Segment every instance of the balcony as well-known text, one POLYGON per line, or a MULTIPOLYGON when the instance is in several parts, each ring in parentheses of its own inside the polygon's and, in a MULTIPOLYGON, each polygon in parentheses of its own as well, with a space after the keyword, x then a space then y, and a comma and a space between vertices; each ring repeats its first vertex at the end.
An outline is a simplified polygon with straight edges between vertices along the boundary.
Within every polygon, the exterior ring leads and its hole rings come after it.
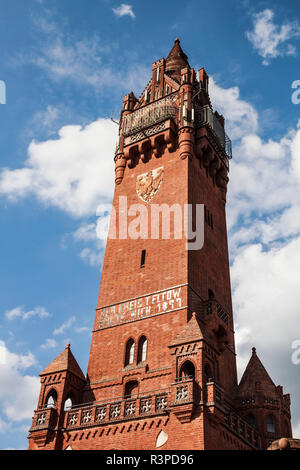
POLYGON ((147 105, 142 107, 138 109, 132 113, 123 117, 122 122, 121 132, 125 137, 133 134, 151 126, 159 123, 167 119, 172 118, 176 124, 177 123, 178 117, 178 108, 175 103, 173 94, 147 105))
POLYGON ((75 406, 70 410, 65 413, 64 427, 68 429, 79 428, 90 426, 97 426, 115 422, 158 415, 165 414, 170 402, 168 389, 163 389, 154 393, 141 395, 126 399, 115 399, 114 401, 98 402, 88 405, 81 405, 75 406))
POLYGON ((224 421, 225 426, 235 433, 235 434, 239 436, 249 444, 252 448, 259 449, 259 444, 258 435, 254 427, 250 425, 247 421, 243 419, 233 411, 229 409, 225 417, 225 423, 224 421))
POLYGON ((196 109, 194 127, 199 128, 204 126, 208 126, 214 135, 217 139, 222 149, 225 153, 228 159, 232 159, 232 146, 231 141, 224 129, 224 128, 219 121, 216 115, 208 105, 204 106, 196 109))
POLYGON ((200 392, 195 381, 194 377, 179 377, 171 386, 171 401, 170 406, 172 407, 172 411, 180 422, 184 423, 190 421, 197 402, 199 402, 200 396, 200 392))
POLYGON ((221 319, 224 324, 228 326, 230 317, 228 312, 223 308, 221 304, 220 304, 215 300, 210 300, 205 302, 204 307, 205 312, 206 316, 215 316, 221 319))
POLYGON ((52 408, 43 408, 36 410, 35 409, 32 425, 30 431, 37 431, 52 428, 50 429, 54 429, 56 425, 57 421, 57 411, 55 408, 51 407, 52 408))

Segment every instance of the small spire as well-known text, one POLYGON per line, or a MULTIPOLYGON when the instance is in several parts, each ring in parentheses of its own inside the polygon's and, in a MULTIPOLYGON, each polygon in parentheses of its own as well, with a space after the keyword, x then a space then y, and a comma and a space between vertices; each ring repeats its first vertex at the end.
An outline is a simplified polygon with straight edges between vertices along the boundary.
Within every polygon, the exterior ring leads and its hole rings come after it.
POLYGON ((252 347, 252 356, 255 356, 256 354, 256 348, 254 347, 252 347))
POLYGON ((175 38, 174 44, 171 50, 166 59, 166 71, 168 72, 178 80, 180 77, 180 70, 185 67, 189 66, 188 62, 188 58, 181 48, 179 38, 175 38))

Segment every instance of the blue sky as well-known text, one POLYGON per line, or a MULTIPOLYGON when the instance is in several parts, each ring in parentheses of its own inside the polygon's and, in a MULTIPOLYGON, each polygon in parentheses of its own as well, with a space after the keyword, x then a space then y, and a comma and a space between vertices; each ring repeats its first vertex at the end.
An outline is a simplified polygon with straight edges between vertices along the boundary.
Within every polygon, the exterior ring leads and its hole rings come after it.
POLYGON ((177 1, 152 2, 134 1, 125 4, 108 0, 26 0, 1 1, 0 6, 0 38, 1 48, 0 79, 6 83, 6 104, 0 104, 0 217, 1 227, 0 260, 0 448, 27 448, 26 438, 38 390, 38 374, 69 342, 82 370, 86 370, 105 242, 97 240, 94 232, 101 213, 100 204, 110 204, 113 188, 113 156, 117 129, 110 119, 111 113, 117 120, 123 95, 132 90, 139 95, 150 78, 152 62, 167 55, 178 35, 191 65, 197 70, 203 65, 210 76, 210 91, 213 104, 227 118, 227 131, 233 141, 234 158, 231 164, 228 213, 233 295, 240 371, 246 365, 253 343, 273 379, 292 394, 295 432, 300 436, 299 367, 291 359, 293 341, 299 339, 300 203, 299 197, 300 181, 300 106, 292 102, 292 83, 300 78, 299 65, 300 43, 300 7, 297 1, 177 1))

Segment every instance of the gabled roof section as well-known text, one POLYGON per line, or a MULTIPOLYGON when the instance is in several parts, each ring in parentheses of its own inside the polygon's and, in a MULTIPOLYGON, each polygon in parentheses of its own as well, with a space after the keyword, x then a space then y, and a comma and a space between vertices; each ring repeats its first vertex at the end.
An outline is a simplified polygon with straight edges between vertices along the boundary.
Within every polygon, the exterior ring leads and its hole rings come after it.
POLYGON ((200 322, 195 312, 194 314, 193 312, 192 316, 188 322, 184 327, 182 330, 172 341, 169 346, 170 347, 178 345, 185 344, 191 342, 199 341, 203 339, 203 334, 201 329, 200 322))
POLYGON ((256 354, 256 350, 253 346, 252 351, 252 355, 245 370, 238 387, 238 395, 244 395, 255 394, 258 388, 262 391, 275 394, 276 387, 262 363, 256 354))
POLYGON ((40 373, 40 377, 41 376, 64 371, 68 371, 75 375, 81 379, 86 380, 84 375, 82 371, 70 349, 70 344, 67 344, 65 349, 40 373))

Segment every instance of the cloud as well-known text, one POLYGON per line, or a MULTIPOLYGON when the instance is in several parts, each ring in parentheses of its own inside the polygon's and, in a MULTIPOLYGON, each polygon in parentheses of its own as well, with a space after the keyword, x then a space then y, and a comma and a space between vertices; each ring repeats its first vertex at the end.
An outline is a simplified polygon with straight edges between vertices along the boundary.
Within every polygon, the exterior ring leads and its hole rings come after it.
POLYGON ((232 140, 237 140, 250 133, 255 133, 258 128, 258 114, 254 107, 251 104, 240 98, 240 92, 237 86, 225 89, 219 86, 213 77, 210 77, 209 88, 210 97, 214 106, 226 119, 226 130, 232 140))
POLYGON ((33 411, 36 405, 40 388, 40 382, 38 377, 24 374, 25 370, 32 366, 37 365, 37 361, 32 353, 28 353, 24 355, 20 354, 16 354, 8 350, 4 342, 0 340, 0 356, 5 356, 6 360, 0 366, 0 383, 4 385, 0 387, 0 408, 2 413, 7 419, 6 423, 1 419, 0 430, 5 431, 11 426, 12 422, 18 422, 31 419, 33 411))
POLYGON ((247 31, 246 36, 258 53, 263 59, 263 64, 269 66, 271 59, 281 56, 296 55, 296 47, 286 41, 298 37, 300 34, 300 25, 297 21, 284 23, 280 25, 273 23, 274 13, 271 9, 266 9, 253 15, 253 31, 247 31))
POLYGON ((13 320, 17 318, 22 318, 20 319, 26 320, 34 316, 37 316, 42 319, 45 318, 52 316, 44 307, 38 306, 31 310, 28 311, 27 312, 23 306, 19 306, 5 312, 5 317, 9 320, 13 320))
POLYGON ((84 326, 83 327, 79 327, 75 328, 75 332, 78 333, 92 332, 90 331, 92 330, 88 327, 84 326))
POLYGON ((79 217, 95 213, 99 203, 111 198, 114 185, 114 164, 113 160, 118 127, 108 119, 100 119, 84 127, 73 125, 65 126, 60 129, 58 138, 40 142, 32 141, 28 149, 28 157, 22 168, 12 170, 4 167, 0 174, 0 194, 5 195, 9 200, 14 201, 32 194, 41 202, 48 206, 54 206, 74 216, 79 217))
POLYGON ((120 17, 125 16, 129 16, 133 19, 135 19, 135 14, 133 13, 132 6, 127 4, 121 4, 120 6, 116 8, 112 8, 113 11, 116 16, 120 17))
POLYGON ((40 346, 43 349, 49 349, 54 348, 58 345, 57 344, 56 340, 52 338, 47 338, 49 339, 46 339, 45 343, 40 346))
POLYGON ((230 163, 227 210, 229 233, 230 254, 232 262, 231 273, 235 322, 238 369, 240 377, 250 357, 252 346, 256 346, 258 354, 275 382, 283 384, 285 393, 291 393, 292 411, 297 432, 300 420, 300 407, 297 402, 299 391, 299 366, 294 365, 291 360, 293 340, 300 339, 300 329, 298 328, 299 308, 300 230, 300 205, 299 201, 300 185, 300 134, 299 123, 280 139, 265 139, 257 134, 260 127, 260 116, 252 105, 241 98, 238 87, 224 89, 211 79, 211 96, 213 105, 225 115, 229 137, 233 136, 233 159, 230 163))
POLYGON ((80 253, 80 258, 86 262, 91 266, 93 267, 100 266, 104 254, 103 250, 98 251, 98 250, 94 248, 86 247, 80 253))
MULTIPOLYGON (((32 49, 23 51, 11 59, 11 64, 16 67, 30 64, 37 67, 56 83, 64 83, 71 82, 75 85, 94 88, 98 94, 103 93, 107 87, 114 88, 114 93, 122 91, 128 92, 128 88, 136 89, 140 93, 151 75, 151 69, 138 62, 133 62, 131 56, 129 60, 111 60, 119 51, 119 41, 106 41, 97 34, 90 37, 75 35, 65 20, 63 27, 53 20, 49 11, 45 10, 43 16, 34 17, 33 26, 33 31, 37 36, 36 46, 32 49)), ((130 15, 133 19, 135 16, 130 5, 123 4, 115 10, 115 14, 119 16, 130 15)), ((122 54, 124 59, 124 50, 122 54)))
POLYGON ((59 335, 64 333, 65 331, 66 330, 70 328, 72 324, 76 321, 76 317, 74 316, 72 316, 66 321, 58 328, 53 331, 53 335, 59 335))

